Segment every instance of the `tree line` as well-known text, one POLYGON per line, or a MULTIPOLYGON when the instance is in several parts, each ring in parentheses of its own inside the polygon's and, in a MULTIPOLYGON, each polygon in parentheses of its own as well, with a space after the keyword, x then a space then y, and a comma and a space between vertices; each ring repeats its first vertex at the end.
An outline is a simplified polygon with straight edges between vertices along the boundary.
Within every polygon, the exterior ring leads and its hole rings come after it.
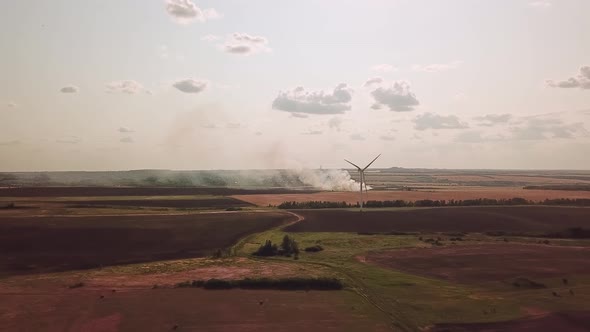
MULTIPOLYGON (((451 199, 449 200, 430 200, 430 199, 411 201, 399 200, 386 200, 384 201, 370 200, 364 203, 364 207, 371 208, 400 207, 434 207, 457 206, 487 206, 526 205, 546 205, 569 206, 590 206, 590 199, 571 199, 567 198, 553 199, 546 199, 542 201, 533 201, 518 197, 504 199, 491 199, 485 198, 458 200, 451 199)), ((336 208, 352 208, 359 207, 359 203, 353 204, 345 202, 315 201, 298 202, 292 201, 287 201, 276 206, 280 209, 313 209, 336 208)))

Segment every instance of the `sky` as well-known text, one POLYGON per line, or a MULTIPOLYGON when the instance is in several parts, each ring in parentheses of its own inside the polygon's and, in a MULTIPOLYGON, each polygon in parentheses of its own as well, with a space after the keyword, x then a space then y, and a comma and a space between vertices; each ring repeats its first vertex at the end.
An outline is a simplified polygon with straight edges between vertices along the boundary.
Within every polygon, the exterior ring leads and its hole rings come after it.
POLYGON ((96 1, 0 1, 0 171, 118 170, 141 169, 243 169, 347 167, 344 158, 363 165, 382 152, 374 167, 395 167, 506 169, 590 169, 590 3, 586 0, 450 0, 286 1, 110 0, 96 1))

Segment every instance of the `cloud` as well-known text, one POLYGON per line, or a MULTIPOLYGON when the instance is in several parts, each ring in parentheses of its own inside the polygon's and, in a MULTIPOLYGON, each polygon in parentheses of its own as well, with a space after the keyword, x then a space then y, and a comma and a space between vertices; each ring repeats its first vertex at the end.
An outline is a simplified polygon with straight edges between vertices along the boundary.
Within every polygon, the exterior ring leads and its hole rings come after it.
POLYGON ((381 140, 390 141, 394 141, 396 137, 387 135, 383 135, 379 137, 381 140))
POLYGON ((63 87, 60 90, 61 93, 77 93, 79 90, 79 88, 75 86, 71 85, 63 87))
POLYGON ((320 135, 324 132, 317 130, 310 130, 308 131, 300 134, 303 135, 320 135))
POLYGON ((268 46, 268 41, 265 37, 259 36, 252 36, 248 34, 244 33, 234 33, 228 37, 223 47, 224 51, 231 54, 244 55, 249 55, 258 53, 263 52, 267 52, 271 50, 268 46))
POLYGON ((106 93, 116 93, 135 94, 143 92, 150 94, 150 92, 144 88, 141 84, 136 81, 132 80, 124 80, 120 81, 114 81, 110 83, 106 84, 106 93))
POLYGON ((418 115, 413 121, 415 125, 414 127, 416 130, 437 129, 461 129, 468 128, 467 124, 460 122, 459 118, 453 115, 444 116, 431 113, 423 113, 425 114, 418 115))
POLYGON ((118 127, 118 132, 123 133, 132 133, 135 131, 127 127, 120 127, 119 129, 118 127))
POLYGON ((588 136, 588 132, 582 122, 566 124, 562 120, 556 119, 551 119, 529 118, 523 126, 510 128, 511 138, 515 140, 541 140, 554 138, 569 139, 575 138, 581 136, 588 136))
POLYGON ((81 142, 82 141, 81 138, 80 138, 76 136, 66 136, 56 139, 57 144, 58 143, 69 144, 76 144, 81 142))
POLYGON ((338 117, 333 117, 328 121, 328 125, 330 129, 336 129, 334 130, 340 131, 341 129, 341 125, 343 121, 342 118, 338 117))
POLYGON ((202 10, 197 6, 190 0, 166 0, 166 10, 171 17, 179 24, 187 24, 191 23, 195 21, 204 22, 208 20, 217 19, 222 17, 222 15, 212 8, 202 10))
POLYGON ((9 141, 4 141, 0 142, 0 146, 9 146, 20 145, 22 142, 19 140, 13 140, 9 141))
POLYGON ((363 85, 363 87, 368 87, 375 84, 380 84, 384 82, 384 80, 380 77, 375 77, 368 79, 363 85))
POLYGON ((509 114, 488 114, 488 115, 476 117, 474 119, 479 122, 478 125, 481 126, 493 126, 497 124, 507 123, 513 117, 509 114))
POLYGON ((358 134, 353 134, 348 137, 352 140, 359 141, 363 141, 366 139, 363 136, 357 133, 358 134))
POLYGON ((205 90, 208 86, 208 82, 203 80, 187 79, 183 80, 181 80, 174 83, 173 86, 174 87, 182 92, 187 93, 192 93, 196 94, 201 92, 205 90))
POLYGON ((263 135, 263 133, 259 131, 255 132, 256 137, 257 136, 259 136, 263 135))
POLYGON ((134 139, 132 137, 128 136, 126 137, 124 137, 120 139, 120 142, 125 143, 134 143, 134 139))
POLYGON ((445 71, 459 67, 462 63, 462 61, 454 61, 449 63, 443 64, 436 64, 420 65, 416 65, 412 66, 412 70, 416 71, 425 72, 436 72, 445 71))
POLYGON ((384 72, 390 72, 397 71, 397 68, 389 64, 379 64, 371 67, 371 68, 373 71, 384 72))
POLYGON ((551 7, 552 4, 550 0, 539 0, 537 1, 533 1, 529 2, 529 6, 536 8, 547 8, 551 7))
POLYGON ((217 125, 213 123, 207 123, 200 126, 203 128, 212 129, 218 128, 217 127, 217 125))
POLYGON ((293 113, 292 112, 291 117, 300 118, 307 118, 310 117, 306 114, 297 113, 293 113))
POLYGON ((410 84, 404 81, 395 81, 388 87, 379 87, 371 92, 371 94, 374 100, 374 104, 370 107, 373 109, 380 109, 386 105, 390 111, 401 112, 410 111, 414 110, 414 107, 419 105, 419 102, 414 94, 410 90, 410 84))
POLYGON ((9 108, 16 108, 18 105, 14 102, 8 102, 6 106, 9 108))
POLYGON ((571 88, 590 89, 590 66, 582 66, 579 70, 579 72, 576 76, 568 78, 568 79, 556 82, 552 80, 547 80, 546 82, 549 87, 560 88, 571 88))
POLYGON ((220 39, 220 37, 216 35, 209 34, 202 37, 201 38, 202 41, 213 42, 211 41, 216 41, 220 39))
POLYGON ((284 92, 281 91, 272 104, 273 109, 289 112, 293 114, 299 113, 314 114, 341 114, 351 109, 350 102, 352 98, 352 90, 344 82, 335 87, 332 93, 326 93, 322 91, 306 92, 303 87, 298 87, 292 90, 284 92))
POLYGON ((226 126, 226 128, 231 129, 237 129, 244 128, 244 126, 242 124, 238 123, 227 123, 226 126))

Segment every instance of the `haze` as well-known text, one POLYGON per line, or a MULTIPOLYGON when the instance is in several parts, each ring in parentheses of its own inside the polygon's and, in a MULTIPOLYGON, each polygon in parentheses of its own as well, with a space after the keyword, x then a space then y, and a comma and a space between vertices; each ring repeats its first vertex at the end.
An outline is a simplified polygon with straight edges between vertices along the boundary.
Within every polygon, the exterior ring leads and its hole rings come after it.
POLYGON ((0 38, 2 45, 0 68, 0 171, 163 169, 227 169, 320 167, 331 168, 346 167, 343 157, 362 164, 383 152, 375 167, 590 169, 590 19, 590 2, 584 0, 428 1, 195 1, 186 0, 138 1, 5 1, 0 4, 0 38))

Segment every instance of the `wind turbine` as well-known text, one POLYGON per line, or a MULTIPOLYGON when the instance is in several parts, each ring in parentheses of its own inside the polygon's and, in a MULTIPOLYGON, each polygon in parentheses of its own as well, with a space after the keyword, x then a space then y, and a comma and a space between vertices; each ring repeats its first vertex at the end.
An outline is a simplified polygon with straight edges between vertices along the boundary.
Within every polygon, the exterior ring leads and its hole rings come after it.
POLYGON ((360 211, 362 211, 363 205, 363 183, 365 187, 365 193, 367 193, 367 187, 365 182, 365 178, 364 171, 369 168, 369 167, 373 162, 379 158, 381 154, 380 154, 372 160, 367 166, 361 169, 360 167, 353 163, 345 159, 344 160, 355 167, 356 167, 359 173, 360 181, 360 211))

